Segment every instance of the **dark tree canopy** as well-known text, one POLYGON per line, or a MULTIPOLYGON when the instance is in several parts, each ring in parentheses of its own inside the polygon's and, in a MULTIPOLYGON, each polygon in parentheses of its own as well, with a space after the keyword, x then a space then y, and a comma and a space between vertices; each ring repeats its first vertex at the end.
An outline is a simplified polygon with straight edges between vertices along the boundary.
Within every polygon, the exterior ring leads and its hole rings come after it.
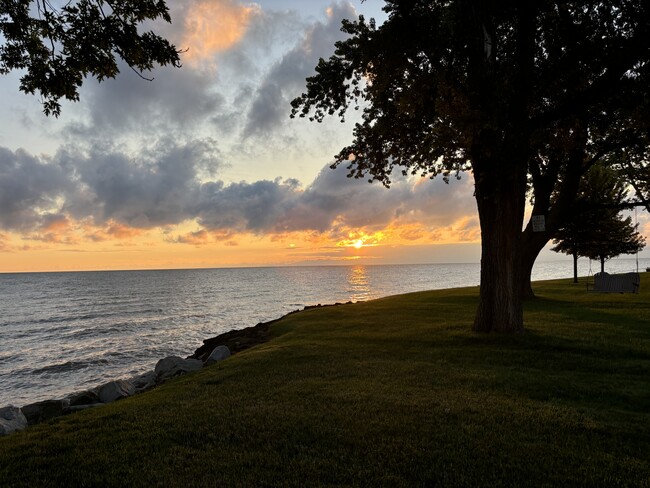
POLYGON ((646 147, 646 152, 641 154, 622 154, 618 163, 615 167, 619 170, 621 177, 631 185, 635 191, 635 196, 638 202, 644 206, 646 210, 650 213, 650 145, 646 147))
POLYGON ((119 73, 118 62, 120 58, 140 74, 152 69, 155 64, 180 66, 179 51, 165 39, 150 31, 140 32, 141 24, 148 20, 162 19, 171 22, 167 6, 163 0, 82 0, 63 2, 59 6, 48 0, 10 0, 0 3, 0 33, 3 38, 0 42, 0 73, 6 74, 13 70, 24 72, 20 81, 20 90, 26 93, 41 95, 46 115, 60 115, 60 99, 77 101, 79 97, 78 91, 86 77, 93 77, 100 81, 114 77, 119 73))
POLYGON ((387 0, 385 8, 389 19, 380 26, 363 18, 342 25, 349 38, 338 43, 331 59, 319 61, 315 75, 307 80, 307 92, 293 102, 293 115, 309 116, 318 121, 329 115, 344 116, 348 109, 359 108, 363 119, 355 126, 353 143, 337 155, 335 164, 346 163, 353 177, 369 177, 389 185, 391 172, 397 168, 405 173, 447 176, 470 169, 475 181, 475 193, 482 233, 481 294, 474 329, 480 331, 523 331, 522 299, 535 258, 560 224, 588 168, 618 150, 640 155, 647 146, 647 124, 636 123, 647 118, 650 95, 650 4, 644 0, 536 2, 513 0, 471 1, 387 0), (534 204, 533 214, 546 217, 546 231, 534 234, 530 223, 522 233, 525 204, 530 197, 534 204), (551 202, 551 195, 559 192, 560 197, 551 202))

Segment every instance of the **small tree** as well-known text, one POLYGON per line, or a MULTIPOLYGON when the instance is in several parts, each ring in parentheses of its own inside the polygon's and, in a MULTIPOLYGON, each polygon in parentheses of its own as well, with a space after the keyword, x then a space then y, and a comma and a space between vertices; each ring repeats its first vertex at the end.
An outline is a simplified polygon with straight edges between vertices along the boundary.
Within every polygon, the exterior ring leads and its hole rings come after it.
POLYGON ((571 218, 567 221, 565 225, 559 229, 553 242, 556 245, 550 250, 560 253, 571 255, 573 259, 573 282, 578 284, 578 258, 582 255, 582 244, 589 239, 588 235, 593 229, 593 225, 584 218, 587 217, 586 212, 575 210, 578 205, 577 201, 573 208, 573 213, 571 218))
POLYGON ((566 222, 555 234, 553 251, 572 255, 574 264, 574 283, 577 283, 577 262, 579 255, 601 261, 601 272, 604 272, 604 261, 621 254, 632 254, 644 248, 645 240, 638 232, 630 217, 624 218, 619 211, 628 204, 625 184, 614 169, 599 165, 591 168, 583 181, 576 199, 571 208, 571 213, 566 222))
POLYGON ((645 246, 645 241, 644 237, 640 235, 632 221, 631 217, 624 218, 618 213, 616 217, 604 226, 598 229, 593 239, 585 243, 583 247, 583 252, 585 256, 595 260, 599 260, 601 264, 601 273, 604 272, 604 265, 605 261, 622 254, 632 254, 642 250, 645 246))

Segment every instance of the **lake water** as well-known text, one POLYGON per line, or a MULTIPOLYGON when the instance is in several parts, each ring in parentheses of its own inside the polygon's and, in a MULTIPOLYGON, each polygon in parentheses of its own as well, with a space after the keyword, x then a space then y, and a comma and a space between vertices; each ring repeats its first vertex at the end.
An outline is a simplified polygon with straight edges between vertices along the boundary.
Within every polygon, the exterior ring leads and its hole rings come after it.
MULTIPOLYGON (((478 285, 480 268, 478 264, 431 264, 425 265, 293 267, 179 270, 0 274, 0 406, 11 404, 18 406, 51 398, 61 398, 70 393, 96 386, 110 380, 132 376, 152 369, 160 358, 170 355, 187 356, 202 344, 202 340, 232 329, 239 329, 276 318, 307 305, 366 300, 405 292, 478 285)), ((535 280, 569 277, 573 274, 570 261, 538 263, 533 271, 535 280)), ((635 260, 611 260, 607 265, 608 272, 626 272, 635 270, 635 260)), ((581 260, 580 275, 587 275, 589 261, 581 260)), ((650 265, 650 260, 644 259, 640 261, 641 271, 650 265)))

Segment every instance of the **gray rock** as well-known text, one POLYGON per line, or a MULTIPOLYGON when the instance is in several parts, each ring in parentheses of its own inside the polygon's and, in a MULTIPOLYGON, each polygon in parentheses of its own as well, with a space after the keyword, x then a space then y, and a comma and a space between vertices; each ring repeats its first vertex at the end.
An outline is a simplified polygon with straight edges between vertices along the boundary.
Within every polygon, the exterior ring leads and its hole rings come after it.
POLYGON ((95 404, 78 405, 74 406, 70 406, 68 412, 73 413, 88 409, 90 409, 98 407, 105 405, 104 403, 93 403, 95 404))
POLYGON ((47 400, 23 406, 21 410, 29 425, 31 425, 46 421, 52 418, 58 417, 63 415, 69 407, 69 402, 66 400, 47 400))
POLYGON ((117 381, 112 381, 101 386, 98 390, 98 396, 100 401, 104 403, 109 403, 132 395, 136 392, 134 387, 130 382, 123 380, 115 380, 117 381))
POLYGON ((170 356, 163 359, 159 360, 155 367, 156 382, 160 383, 172 377, 201 369, 203 365, 202 361, 197 359, 183 359, 177 356, 170 356))
POLYGON ((19 408, 12 406, 8 406, 6 407, 0 408, 0 436, 7 435, 16 431, 25 429, 28 424, 27 420, 22 412, 19 408))
POLYGON ((101 403, 101 401, 98 396, 97 392, 90 390, 73 394, 69 397, 70 407, 83 406, 101 403))
POLYGON ((231 353, 228 347, 224 345, 220 345, 215 348, 209 356, 206 361, 206 365, 210 365, 228 358, 231 354, 231 353))
POLYGON ((132 377, 128 381, 133 384, 136 392, 137 393, 147 390, 155 386, 156 380, 156 371, 150 371, 140 375, 132 377))

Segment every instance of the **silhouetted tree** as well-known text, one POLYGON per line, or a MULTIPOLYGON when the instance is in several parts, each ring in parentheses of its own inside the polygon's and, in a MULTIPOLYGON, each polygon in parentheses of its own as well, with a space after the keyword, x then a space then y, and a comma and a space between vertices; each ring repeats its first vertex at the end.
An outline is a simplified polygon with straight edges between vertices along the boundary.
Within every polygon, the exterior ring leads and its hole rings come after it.
POLYGON ((74 101, 79 99, 78 90, 88 75, 100 81, 115 77, 119 71, 116 59, 121 58, 142 77, 142 73, 152 69, 154 64, 180 66, 179 51, 166 40, 150 31, 140 32, 139 28, 143 22, 160 18, 171 23, 167 6, 163 0, 83 0, 64 2, 59 6, 47 0, 11 0, 0 2, 0 73, 6 74, 13 70, 25 71, 20 80, 20 91, 31 94, 38 93, 42 99, 45 114, 59 116, 61 108, 59 100, 63 98, 74 101))
POLYGON ((343 22, 343 29, 350 37, 337 43, 335 54, 328 60, 320 59, 314 76, 307 79, 307 92, 293 101, 293 115, 309 116, 318 121, 331 114, 343 117, 350 107, 361 109, 362 121, 355 125, 353 142, 338 153, 335 164, 346 163, 352 177, 368 177, 389 186, 391 172, 397 167, 405 174, 449 177, 470 169, 473 173, 482 240, 480 300, 473 328, 477 331, 523 331, 522 297, 530 290, 530 271, 537 255, 562 222, 563 211, 572 203, 584 172, 611 151, 627 148, 634 151, 645 143, 632 121, 638 107, 648 104, 650 89, 650 5, 642 0, 623 0, 615 2, 489 1, 386 0, 387 21, 379 26, 363 18, 343 22), (534 214, 546 217, 546 231, 534 233, 530 223, 522 233, 525 206, 528 196, 534 201, 534 214), (559 197, 551 204, 554 192, 559 197))
POLYGON ((645 247, 645 238, 639 234, 636 227, 632 222, 632 217, 623 218, 619 213, 616 219, 613 219, 604 226, 600 228, 598 233, 590 241, 586 242, 583 248, 584 255, 592 259, 601 261, 601 272, 604 272, 604 267, 605 261, 622 254, 633 254, 641 250, 645 247))
POLYGON ((578 283, 577 270, 577 261, 580 256, 601 261, 601 272, 604 272, 604 261, 621 254, 632 254, 644 248, 645 240, 638 232, 630 217, 624 218, 619 211, 630 203, 627 197, 626 183, 613 167, 597 165, 590 169, 571 208, 570 214, 555 235, 553 251, 572 255, 574 264, 574 283, 578 283))

